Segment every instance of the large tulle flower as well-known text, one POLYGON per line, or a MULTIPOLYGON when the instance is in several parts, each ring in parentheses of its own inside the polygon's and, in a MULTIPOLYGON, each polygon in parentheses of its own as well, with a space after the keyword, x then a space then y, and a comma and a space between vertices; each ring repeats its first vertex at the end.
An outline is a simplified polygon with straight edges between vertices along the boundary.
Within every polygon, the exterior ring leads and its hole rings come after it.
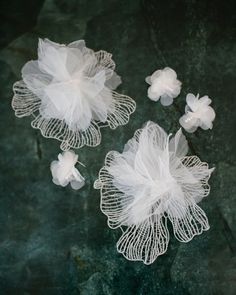
POLYGON ((200 127, 205 130, 210 129, 212 129, 213 125, 213 122, 215 118, 215 111, 210 105, 212 101, 211 100, 208 96, 204 96, 200 98, 199 99, 199 94, 196 96, 190 93, 186 96, 186 100, 187 104, 185 110, 185 114, 181 117, 179 121, 181 125, 187 132, 191 133, 195 131, 199 127, 200 127))
POLYGON ((78 161, 78 155, 75 154, 74 151, 70 150, 71 151, 66 151, 61 154, 61 152, 58 156, 58 160, 52 162, 50 167, 53 179, 51 180, 57 185, 59 185, 64 187, 68 185, 70 183, 72 188, 76 190, 81 188, 83 187, 85 183, 85 179, 75 167, 75 166, 78 161))
POLYGON ((148 122, 143 129, 137 131, 132 139, 126 144, 122 153, 112 151, 107 154, 104 167, 100 170, 99 177, 93 186, 101 191, 101 210, 108 218, 109 228, 122 228, 122 235, 117 243, 117 250, 130 260, 140 260, 149 265, 159 256, 166 252, 169 240, 169 233, 167 227, 167 217, 171 221, 175 237, 181 242, 188 242, 195 236, 209 229, 208 219, 204 211, 196 204, 209 194, 210 188, 207 182, 213 169, 208 169, 208 164, 200 161, 197 156, 186 156, 188 149, 187 142, 180 129, 171 140, 163 129, 153 122, 148 122))
POLYGON ((47 39, 43 40, 39 38, 38 53, 38 60, 27 62, 22 70, 22 76, 23 80, 15 83, 13 88, 14 94, 12 105, 17 117, 23 117, 33 114, 35 118, 32 122, 32 126, 41 130, 43 136, 60 140, 62 150, 67 150, 72 147, 76 149, 85 145, 92 146, 98 145, 101 141, 100 126, 104 126, 108 125, 113 129, 128 122, 130 114, 135 111, 135 103, 130 97, 119 94, 113 90, 121 83, 120 77, 115 72, 115 64, 110 53, 103 51, 95 52, 85 46, 85 42, 81 40, 70 43, 68 46, 55 43, 47 39))
POLYGON ((168 67, 167 67, 162 70, 158 70, 154 72, 151 76, 146 77, 146 81, 150 86, 148 89, 148 96, 151 100, 156 101, 160 100, 161 104, 165 106, 169 106, 173 103, 173 99, 179 95, 181 90, 181 85, 182 83, 177 79, 177 75, 175 71, 172 69, 168 67))

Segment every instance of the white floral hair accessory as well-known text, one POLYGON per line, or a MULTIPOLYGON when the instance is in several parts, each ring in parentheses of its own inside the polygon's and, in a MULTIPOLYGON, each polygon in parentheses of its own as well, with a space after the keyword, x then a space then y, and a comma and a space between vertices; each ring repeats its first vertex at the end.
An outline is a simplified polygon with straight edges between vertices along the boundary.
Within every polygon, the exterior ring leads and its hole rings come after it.
POLYGON ((107 125, 114 130, 117 126, 128 123, 130 114, 134 112, 136 105, 133 99, 125 95, 119 94, 113 90, 122 82, 120 78, 115 72, 115 64, 110 53, 102 50, 96 52, 86 47, 83 40, 76 41, 66 45, 57 44, 47 39, 43 40, 39 38, 38 51, 38 60, 28 61, 22 69, 22 80, 15 83, 13 87, 14 93, 12 106, 15 111, 16 116, 21 117, 32 115, 36 118, 31 122, 32 127, 40 129, 43 136, 61 141, 61 149, 66 150, 73 148, 79 148, 85 145, 92 146, 96 146, 100 143, 101 139, 100 127, 107 125))
POLYGON ((117 243, 117 250, 129 260, 137 260, 142 261, 146 264, 150 264, 160 255, 164 254, 167 250, 169 239, 169 233, 167 227, 167 219, 171 220, 175 237, 182 242, 188 242, 195 236, 209 229, 208 219, 203 210, 197 204, 211 192, 208 180, 213 170, 208 168, 208 164, 202 161, 196 156, 187 156, 188 146, 186 139, 180 129, 172 139, 166 133, 159 125, 149 121, 144 128, 137 130, 133 138, 126 144, 122 153, 112 151, 107 154, 104 167, 99 171, 99 177, 93 186, 101 191, 101 210, 108 218, 108 224, 111 229, 122 228, 122 235, 117 243))
POLYGON ((215 118, 215 111, 210 105, 212 101, 211 100, 208 96, 204 96, 200 98, 199 99, 199 94, 196 96, 191 93, 187 94, 186 99, 187 104, 185 108, 185 114, 181 117, 179 121, 181 126, 188 132, 192 133, 192 132, 196 131, 197 128, 200 127, 205 130, 214 128, 213 127, 213 122, 215 118))
POLYGON ((71 150, 59 154, 58 157, 58 161, 53 161, 50 166, 53 179, 51 180, 57 185, 59 185, 64 187, 68 185, 70 183, 71 187, 76 190, 81 188, 85 185, 85 180, 80 173, 75 167, 75 166, 78 161, 78 155, 75 154, 73 150, 71 150))
POLYGON ((179 95, 181 90, 181 85, 182 83, 177 79, 177 75, 175 71, 168 67, 166 67, 162 70, 158 70, 154 72, 151 76, 146 77, 145 81, 151 86, 148 89, 148 96, 151 100, 156 101, 160 100, 161 104, 165 106, 169 106, 173 103, 173 99, 179 95))

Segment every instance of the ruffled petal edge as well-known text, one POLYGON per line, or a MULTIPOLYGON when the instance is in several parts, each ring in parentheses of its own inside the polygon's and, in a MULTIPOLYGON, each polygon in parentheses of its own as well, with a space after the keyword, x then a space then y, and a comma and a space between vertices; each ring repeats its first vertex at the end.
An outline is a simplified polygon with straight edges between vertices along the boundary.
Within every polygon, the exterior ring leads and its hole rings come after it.
POLYGON ((99 145, 101 141, 101 137, 100 128, 96 122, 91 122, 90 126, 84 131, 78 130, 74 131, 70 130, 67 124, 63 121, 56 119, 45 119, 40 114, 31 122, 31 126, 36 129, 40 129, 42 135, 47 138, 53 138, 61 141, 60 148, 64 151, 68 150, 71 148, 76 148, 74 149, 80 148, 86 145, 92 147, 99 145))
MULTIPOLYGON (((114 151, 110 151, 107 155, 105 159, 105 165, 100 169, 98 179, 94 183, 94 189, 100 189, 100 197, 101 195, 100 204, 100 208, 104 215, 106 215, 108 219, 107 222, 109 227, 113 229, 121 227, 123 225, 125 225, 127 217, 125 213, 124 215, 122 209, 124 204, 122 201, 124 194, 117 189, 113 184, 113 177, 108 173, 108 168, 112 163, 116 157, 119 157, 119 153, 114 151)), ((126 202, 129 202, 128 198, 125 198, 126 202)))
POLYGON ((147 220, 138 225, 134 225, 129 227, 125 230, 120 238, 117 243, 117 251, 123 255, 127 259, 133 261, 143 261, 143 263, 147 265, 152 264, 156 260, 158 256, 163 255, 167 251, 169 240, 169 232, 167 228, 167 218, 163 216, 161 217, 154 215, 147 220))
POLYGON ((202 234, 203 231, 207 231, 210 227, 209 224, 208 219, 205 213, 198 205, 193 203, 188 206, 188 208, 185 213, 184 217, 180 218, 176 218, 171 215, 168 215, 173 227, 174 234, 177 240, 181 242, 185 242, 186 243, 190 241, 194 238, 194 236, 202 234))
POLYGON ((107 122, 110 128, 115 130, 118 126, 125 125, 129 122, 130 115, 134 112, 136 108, 136 104, 134 100, 130 97, 126 95, 120 94, 114 91, 112 91, 113 103, 114 101, 113 111, 109 113, 108 114, 107 118, 107 122))
MULTIPOLYGON (((101 123, 96 121, 92 121, 89 127, 85 131, 79 130, 70 130, 67 124, 63 121, 52 118, 51 119, 43 118, 40 114, 36 115, 34 114, 40 110, 41 100, 29 90, 23 80, 22 80, 15 83, 13 87, 14 94, 12 102, 12 107, 17 117, 23 117, 33 115, 35 118, 31 124, 33 128, 40 129, 42 135, 47 138, 53 138, 62 142, 60 147, 64 151, 68 150, 71 148, 80 148, 86 145, 92 147, 98 146, 101 141, 101 135, 100 128, 104 125, 101 123)), ((112 129, 116 128, 120 125, 128 124, 130 116, 136 109, 136 104, 134 100, 128 96, 120 94, 112 90, 113 102, 114 104, 113 111, 108 114, 107 121, 108 126, 112 129)))
POLYGON ((23 117, 29 116, 38 111, 41 104, 41 100, 28 89, 25 83, 21 80, 14 83, 13 88, 14 95, 12 101, 12 107, 15 112, 15 115, 20 118, 23 117))

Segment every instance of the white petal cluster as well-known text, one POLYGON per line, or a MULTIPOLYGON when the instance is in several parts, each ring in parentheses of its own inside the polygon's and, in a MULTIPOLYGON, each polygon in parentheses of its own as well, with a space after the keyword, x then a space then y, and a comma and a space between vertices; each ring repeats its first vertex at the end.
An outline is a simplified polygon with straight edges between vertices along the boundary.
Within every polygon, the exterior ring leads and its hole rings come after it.
POLYGON ((128 141, 122 153, 112 151, 107 154, 104 167, 100 170, 99 177, 93 186, 101 191, 101 210, 108 218, 108 225, 112 228, 122 228, 122 235, 117 243, 117 250, 130 260, 140 260, 149 265, 159 256, 166 252, 169 241, 169 234, 167 226, 167 219, 171 220, 175 237, 181 242, 188 242, 195 236, 209 229, 208 219, 204 211, 196 204, 209 194, 210 188, 208 184, 208 180, 213 170, 208 168, 208 164, 200 161, 196 156, 186 156, 188 149, 187 142, 180 129, 172 140, 160 126, 152 122, 148 122, 143 129, 138 130, 132 139, 128 141))
POLYGON ((160 100, 161 104, 165 106, 169 106, 173 103, 173 99, 179 95, 181 90, 181 85, 182 83, 177 79, 177 75, 175 71, 172 69, 168 67, 164 68, 165 69, 155 71, 151 76, 146 77, 146 81, 150 86, 148 89, 148 96, 151 100, 156 101, 160 100))
POLYGON ((46 137, 51 137, 62 141, 61 149, 65 150, 82 147, 83 145, 94 146, 99 145, 101 138, 99 123, 106 123, 113 129, 128 122, 129 116, 135 109, 135 103, 130 97, 116 93, 114 90, 122 81, 115 71, 115 64, 110 53, 103 51, 95 52, 85 46, 84 40, 75 41, 67 45, 59 44, 53 42, 47 39, 43 40, 39 38, 38 51, 38 60, 30 61, 26 63, 22 70, 22 75, 23 81, 16 82, 13 89, 15 93, 12 104, 17 116, 22 117, 38 112, 35 116, 32 126, 40 129, 42 134, 46 137))
POLYGON ((215 118, 215 111, 210 105, 212 101, 211 100, 208 96, 204 96, 200 98, 199 97, 199 93, 196 97, 193 93, 189 93, 186 98, 187 105, 186 106, 185 110, 185 114, 181 117, 179 121, 181 125, 186 131, 191 133, 195 131, 199 127, 200 127, 205 130, 210 129, 212 129, 213 125, 213 122, 215 118))
POLYGON ((57 185, 59 185, 64 187, 68 185, 70 183, 72 188, 76 190, 77 190, 83 187, 85 183, 85 180, 79 172, 75 167, 76 164, 78 160, 78 155, 75 154, 74 151, 70 150, 59 154, 58 157, 58 161, 53 161, 51 164, 51 171, 53 179, 51 180, 57 185))

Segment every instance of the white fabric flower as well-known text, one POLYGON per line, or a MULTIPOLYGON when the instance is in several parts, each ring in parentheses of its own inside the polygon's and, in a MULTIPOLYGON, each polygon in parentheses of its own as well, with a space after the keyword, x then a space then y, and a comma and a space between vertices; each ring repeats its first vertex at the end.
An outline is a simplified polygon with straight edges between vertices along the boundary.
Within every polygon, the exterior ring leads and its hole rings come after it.
POLYGON ((213 122, 215 118, 215 111, 210 105, 212 101, 211 100, 208 96, 204 96, 200 98, 199 99, 199 94, 196 96, 190 93, 186 95, 186 100, 187 104, 185 110, 185 114, 181 117, 179 121, 182 127, 187 131, 191 133, 195 131, 199 127, 200 127, 205 130, 210 129, 212 129, 213 125, 213 122))
POLYGON ((118 252, 122 253, 128 260, 139 260, 149 265, 159 256, 166 252, 169 240, 169 233, 167 227, 167 217, 171 221, 175 237, 181 242, 188 242, 195 236, 209 229, 208 219, 204 211, 196 204, 209 194, 210 188, 208 184, 208 180, 213 169, 209 169, 207 163, 201 162, 197 156, 186 156, 188 149, 187 141, 180 129, 172 140, 161 127, 152 122, 148 122, 143 129, 137 131, 132 139, 126 144, 122 153, 112 151, 107 154, 104 167, 100 170, 98 179, 93 186, 101 191, 101 210, 108 218, 109 228, 122 228, 122 235, 117 244, 118 252))
POLYGON ((107 124, 113 129, 128 122, 130 114, 134 112, 135 108, 135 103, 130 97, 116 93, 114 90, 121 82, 120 78, 115 72, 115 64, 110 53, 103 51, 95 52, 85 46, 85 42, 81 40, 70 43, 68 46, 55 43, 47 39, 43 40, 39 38, 38 53, 38 60, 30 61, 26 63, 22 70, 22 76, 23 80, 15 83, 13 87, 14 93, 12 104, 16 116, 21 117, 34 114, 35 118, 32 123, 32 127, 40 129, 43 136, 60 140, 62 150, 67 150, 71 148, 79 148, 85 145, 92 146, 98 145, 101 141, 100 126, 107 124))
POLYGON ((50 167, 53 179, 52 180, 56 185, 60 185, 64 187, 68 185, 70 183, 72 188, 76 190, 77 190, 83 187, 85 183, 85 180, 79 172, 75 167, 76 164, 78 160, 78 155, 75 154, 74 151, 70 150, 59 154, 58 157, 58 161, 54 161, 51 163, 51 167, 50 167))
POLYGON ((165 106, 170 106, 173 102, 173 98, 177 97, 180 93, 181 89, 181 85, 182 83, 177 79, 177 75, 175 71, 168 67, 166 67, 162 70, 158 70, 154 72, 151 76, 146 77, 146 82, 150 85, 151 85, 148 89, 148 96, 151 100, 156 101, 160 100, 161 104, 165 106))

